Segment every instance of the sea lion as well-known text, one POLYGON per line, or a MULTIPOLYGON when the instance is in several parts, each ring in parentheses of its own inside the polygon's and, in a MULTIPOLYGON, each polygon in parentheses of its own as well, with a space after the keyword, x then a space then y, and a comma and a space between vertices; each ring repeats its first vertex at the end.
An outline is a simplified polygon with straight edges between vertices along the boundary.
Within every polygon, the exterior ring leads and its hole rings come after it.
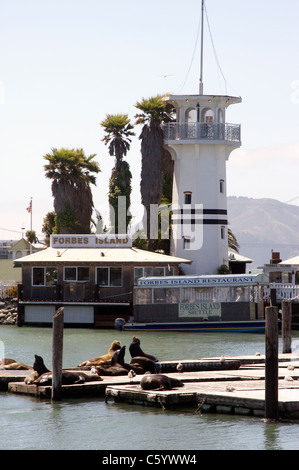
POLYGON ((0 360, 0 369, 11 370, 32 370, 32 367, 22 363, 16 361, 12 359, 6 358, 4 358, 0 360))
MULTIPOLYGON (((52 372, 45 366, 43 358, 41 356, 35 355, 35 360, 33 366, 33 371, 29 377, 25 378, 25 383, 29 385, 33 384, 38 385, 43 385, 43 386, 52 384, 52 372)), ((62 373, 62 385, 67 385, 77 383, 83 383, 89 381, 96 381, 103 380, 96 374, 90 373, 86 373, 82 371, 75 372, 71 371, 63 370, 62 373)))
POLYGON ((13 359, 6 358, 2 358, 1 360, 0 358, 0 366, 8 365, 9 364, 15 363, 17 362, 13 359))
POLYGON ((51 373, 47 367, 45 366, 44 361, 42 357, 35 354, 35 360, 33 364, 33 371, 29 376, 25 378, 24 382, 29 385, 35 383, 36 380, 42 375, 47 373, 51 373))
POLYGON ((143 351, 140 346, 140 339, 134 336, 131 344, 130 345, 129 350, 132 358, 136 357, 137 356, 142 357, 146 357, 156 362, 158 360, 156 356, 145 353, 143 351))
POLYGON ((34 371, 38 372, 39 375, 41 375, 47 372, 49 372, 49 369, 45 366, 44 361, 42 357, 35 354, 35 360, 33 364, 33 367, 34 371))
POLYGON ((142 389, 145 390, 171 390, 172 388, 181 387, 185 385, 178 379, 161 374, 145 374, 141 380, 140 384, 142 389))
POLYGON ((97 373, 100 375, 111 375, 115 376, 120 375, 125 375, 129 372, 133 370, 134 374, 143 374, 148 371, 152 373, 157 373, 157 366, 155 362, 148 358, 144 357, 137 357, 133 358, 129 364, 125 362, 125 356, 126 346, 123 346, 122 348, 114 353, 111 359, 111 364, 109 367, 101 366, 96 366, 97 373))
POLYGON ((107 375, 112 376, 125 375, 127 374, 129 369, 128 370, 129 365, 125 363, 124 359, 126 346, 124 346, 120 349, 115 351, 112 356, 111 360, 111 364, 109 367, 105 366, 98 365, 96 366, 96 370, 99 375, 107 375))
POLYGON ((137 357, 132 358, 129 365, 137 373, 144 374, 145 372, 149 372, 153 374, 157 373, 158 372, 160 368, 158 364, 149 358, 147 357, 135 356, 137 357))
MULTIPOLYGON (((96 374, 92 374, 86 373, 82 371, 75 372, 71 371, 62 371, 62 385, 82 384, 83 383, 93 381, 99 381, 103 379, 96 374)), ((52 371, 41 375, 38 379, 33 382, 36 386, 44 386, 52 384, 52 371)))
POLYGON ((109 349, 107 354, 97 357, 92 358, 84 361, 80 364, 79 363, 79 367, 85 366, 110 365, 112 356, 115 351, 120 349, 121 348, 120 341, 114 340, 116 341, 113 341, 109 349))

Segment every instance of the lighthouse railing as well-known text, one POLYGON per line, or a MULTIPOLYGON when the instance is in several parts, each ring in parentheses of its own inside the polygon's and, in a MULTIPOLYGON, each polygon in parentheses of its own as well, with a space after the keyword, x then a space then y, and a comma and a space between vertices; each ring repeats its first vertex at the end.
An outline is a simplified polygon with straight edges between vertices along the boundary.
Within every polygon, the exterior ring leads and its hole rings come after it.
POLYGON ((217 123, 204 123, 200 122, 182 123, 173 122, 163 125, 164 138, 166 141, 171 140, 220 140, 232 142, 240 142, 241 134, 241 126, 237 124, 217 123))

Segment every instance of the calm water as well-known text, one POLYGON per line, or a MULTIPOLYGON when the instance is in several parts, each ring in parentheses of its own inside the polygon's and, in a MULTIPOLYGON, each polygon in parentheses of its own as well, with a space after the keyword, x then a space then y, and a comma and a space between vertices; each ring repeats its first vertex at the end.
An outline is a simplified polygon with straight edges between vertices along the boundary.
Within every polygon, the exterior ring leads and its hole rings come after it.
MULTIPOLYGON (((26 396, 20 396, 1 392, 0 397, 0 436, 2 449, 85 450, 122 450, 133 449, 158 450, 250 450, 299 449, 299 423, 270 423, 258 418, 208 414, 198 415, 190 408, 169 411, 136 405, 116 404, 112 401, 105 403, 104 399, 70 399, 55 403, 26 396)), ((241 355, 254 354, 258 351, 264 354, 264 336, 256 334, 154 333, 139 333, 142 348, 147 352, 156 354, 160 360, 187 359, 225 355, 241 355)), ((0 336, 5 356, 32 365, 35 353, 43 356, 47 366, 51 368, 52 329, 6 326, 0 326, 0 336)), ((106 353, 112 341, 117 338, 128 348, 132 338, 132 333, 126 332, 77 329, 64 329, 64 367, 74 366, 87 358, 106 353)), ((294 333, 292 348, 294 353, 299 343, 299 335, 294 333)), ((125 359, 130 360, 128 351, 125 359)))

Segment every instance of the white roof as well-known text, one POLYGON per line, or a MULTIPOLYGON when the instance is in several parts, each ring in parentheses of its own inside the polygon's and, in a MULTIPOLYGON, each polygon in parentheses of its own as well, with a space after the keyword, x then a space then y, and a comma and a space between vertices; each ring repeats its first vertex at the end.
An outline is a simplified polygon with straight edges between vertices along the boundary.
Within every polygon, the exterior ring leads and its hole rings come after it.
POLYGON ((295 257, 287 259, 288 260, 282 261, 277 265, 288 265, 290 266, 295 265, 293 266, 299 265, 299 256, 295 256, 295 257))
POLYGON ((234 251, 230 251, 229 249, 228 256, 228 260, 234 262, 234 261, 250 263, 254 261, 253 260, 238 253, 234 251))
POLYGON ((43 262, 63 263, 68 262, 94 262, 109 263, 114 262, 137 263, 144 263, 148 262, 157 263, 191 263, 190 260, 148 251, 142 250, 135 248, 109 248, 105 249, 97 248, 71 248, 56 250, 58 249, 49 247, 47 249, 39 251, 33 254, 25 256, 16 260, 14 265, 38 262, 38 263, 43 262))

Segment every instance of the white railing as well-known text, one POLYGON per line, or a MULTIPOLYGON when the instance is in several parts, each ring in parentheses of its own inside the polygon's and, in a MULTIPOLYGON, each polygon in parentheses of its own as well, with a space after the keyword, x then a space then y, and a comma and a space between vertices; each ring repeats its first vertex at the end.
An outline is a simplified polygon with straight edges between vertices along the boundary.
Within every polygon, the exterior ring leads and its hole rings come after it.
POLYGON ((276 300, 280 302, 280 301, 285 300, 290 300, 295 302, 299 302, 299 285, 288 284, 280 283, 272 283, 270 287, 267 289, 265 289, 266 299, 270 299, 270 290, 275 288, 276 292, 276 300))
POLYGON ((239 124, 207 123, 196 122, 188 123, 180 123, 172 122, 167 124, 163 125, 164 139, 167 140, 216 140, 222 140, 232 142, 240 142, 241 134, 241 129, 239 124))
POLYGON ((7 297, 8 290, 13 287, 17 286, 18 282, 16 281, 0 281, 0 299, 3 299, 7 297))

